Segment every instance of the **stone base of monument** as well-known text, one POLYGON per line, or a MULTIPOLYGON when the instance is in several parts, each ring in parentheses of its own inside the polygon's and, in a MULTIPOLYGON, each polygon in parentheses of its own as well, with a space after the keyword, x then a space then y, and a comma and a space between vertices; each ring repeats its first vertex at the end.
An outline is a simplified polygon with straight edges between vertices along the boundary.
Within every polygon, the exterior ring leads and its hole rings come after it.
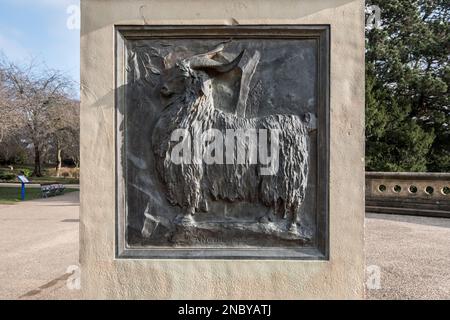
MULTIPOLYGON (((353 299, 364 297, 364 0, 207 1, 161 0, 81 0, 81 163, 80 250, 81 286, 84 299, 353 299), (179 170, 166 161, 178 143, 169 139, 173 133, 186 128, 192 133, 203 132, 203 128, 226 129, 218 141, 225 140, 227 129, 283 129, 280 141, 270 134, 261 143, 236 143, 236 159, 239 144, 250 150, 257 149, 256 159, 261 159, 261 145, 269 157, 279 159, 277 175, 272 179, 260 171, 242 170, 237 161, 227 169, 198 171, 197 166, 187 165, 179 170), (201 207, 197 194, 215 195, 203 212, 195 213, 192 219, 183 219, 190 208, 201 207), (287 217, 266 199, 289 200, 298 210, 287 209, 287 217), (281 149, 279 153, 270 151, 277 140, 281 149), (269 126, 268 117, 276 117, 276 126, 269 126), (304 125, 293 131, 293 122, 304 125)), ((223 148, 213 156, 225 153, 223 148)))

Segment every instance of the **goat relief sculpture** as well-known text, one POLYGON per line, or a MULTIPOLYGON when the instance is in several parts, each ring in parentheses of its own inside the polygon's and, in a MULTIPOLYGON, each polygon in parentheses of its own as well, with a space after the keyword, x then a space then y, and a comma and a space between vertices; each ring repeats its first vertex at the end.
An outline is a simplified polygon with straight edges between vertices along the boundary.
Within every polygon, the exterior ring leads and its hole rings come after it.
POLYGON ((140 40, 132 42, 128 48, 128 74, 125 160, 126 164, 127 216, 127 242, 130 247, 214 248, 289 247, 312 246, 315 240, 315 170, 316 130, 315 81, 303 85, 306 92, 298 95, 292 94, 292 87, 312 80, 315 75, 314 60, 314 42, 307 43, 299 56, 289 57, 289 50, 276 57, 276 46, 235 41, 218 44, 210 40, 189 48, 189 41, 183 39, 170 44, 161 42, 140 40), (306 76, 298 76, 298 70, 286 70, 282 81, 275 85, 271 77, 283 71, 283 59, 293 59, 293 63, 304 61, 306 76))
MULTIPOLYGON (((243 57, 243 51, 231 62, 223 63, 213 60, 214 55, 223 50, 223 45, 213 51, 178 61, 175 65, 164 72, 161 94, 168 99, 153 131, 152 143, 156 166, 166 190, 166 196, 170 203, 180 207, 184 211, 172 222, 184 229, 203 228, 208 230, 220 228, 223 221, 197 224, 194 217, 197 212, 208 212, 208 201, 222 200, 230 202, 242 201, 253 202, 257 201, 272 209, 271 216, 259 218, 248 225, 241 221, 233 226, 238 230, 257 230, 261 232, 275 232, 280 235, 284 231, 288 231, 287 237, 300 239, 303 235, 298 232, 297 223, 301 205, 305 197, 308 172, 308 147, 307 136, 310 123, 302 121, 297 115, 275 115, 264 117, 247 119, 215 109, 212 91, 212 80, 208 72, 226 73, 235 68, 243 57), (271 131, 271 149, 274 154, 259 155, 260 164, 255 153, 258 141, 260 150, 266 146, 267 139, 266 131, 271 131), (289 223, 276 224, 274 216, 279 212, 284 219, 290 218, 289 223), (216 161, 205 161, 204 152, 215 153, 216 161), (225 144, 228 161, 224 162, 219 153, 224 149, 225 144), (181 148, 185 159, 177 161, 181 148), (174 132, 177 137, 181 137, 181 141, 174 141, 174 132), (264 173, 268 164, 272 170, 264 173), (222 133, 227 133, 224 142, 222 133), (208 149, 208 143, 214 147, 208 149), (183 134, 176 134, 181 129, 183 134)), ((144 233, 149 234, 147 225, 144 225, 144 233)))

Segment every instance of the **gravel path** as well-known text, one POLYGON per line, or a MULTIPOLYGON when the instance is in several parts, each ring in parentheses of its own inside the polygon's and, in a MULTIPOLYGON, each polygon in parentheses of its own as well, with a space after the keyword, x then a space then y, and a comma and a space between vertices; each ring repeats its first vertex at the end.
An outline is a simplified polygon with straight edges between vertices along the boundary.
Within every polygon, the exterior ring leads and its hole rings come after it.
POLYGON ((0 205, 0 299, 27 299, 78 298, 81 293, 77 290, 68 290, 66 284, 71 274, 67 272, 69 266, 78 264, 79 191, 61 196, 24 202, 13 205, 0 205))
POLYGON ((376 214, 366 214, 366 265, 376 265, 380 267, 381 275, 381 289, 375 290, 367 290, 367 299, 450 299, 450 219, 407 216, 376 214))
MULTIPOLYGON (((3 187, 21 187, 21 184, 19 183, 0 183, 0 188, 3 187)), ((40 188, 41 186, 41 184, 37 183, 29 183, 31 184, 26 184, 26 188, 40 188)), ((62 183, 64 184, 66 188, 77 189, 79 189, 79 184, 66 184, 62 183)))

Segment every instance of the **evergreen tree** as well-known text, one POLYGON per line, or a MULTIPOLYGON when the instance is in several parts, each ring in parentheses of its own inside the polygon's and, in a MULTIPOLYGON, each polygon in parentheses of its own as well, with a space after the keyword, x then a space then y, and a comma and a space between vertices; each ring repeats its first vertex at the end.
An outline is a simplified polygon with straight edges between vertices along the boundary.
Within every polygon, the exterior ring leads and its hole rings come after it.
POLYGON ((371 171, 450 171, 450 112, 449 95, 450 67, 448 63, 450 54, 450 2, 446 0, 371 0, 367 5, 377 5, 381 10, 381 28, 366 31, 366 170, 371 171))

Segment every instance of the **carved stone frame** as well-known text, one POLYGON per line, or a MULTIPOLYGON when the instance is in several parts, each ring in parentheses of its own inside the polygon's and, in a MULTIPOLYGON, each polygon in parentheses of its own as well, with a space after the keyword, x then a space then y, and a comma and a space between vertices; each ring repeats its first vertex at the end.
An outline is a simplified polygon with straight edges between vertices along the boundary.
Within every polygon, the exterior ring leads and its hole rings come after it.
POLYGON ((191 25, 189 26, 115 26, 115 142, 116 166, 115 170, 116 190, 115 200, 116 218, 115 254, 116 258, 141 259, 251 259, 292 260, 329 260, 329 213, 330 131, 330 82, 330 25, 243 25, 237 26, 191 25), (120 147, 124 144, 120 130, 121 124, 126 114, 117 111, 126 109, 125 91, 121 89, 126 85, 125 66, 126 48, 125 44, 126 40, 144 39, 149 38, 182 38, 227 39, 234 38, 244 39, 248 38, 307 39, 314 39, 318 42, 317 85, 317 125, 318 129, 317 138, 316 211, 316 244, 312 247, 286 248, 235 248, 231 249, 217 248, 173 248, 169 247, 139 248, 128 248, 126 242, 126 191, 122 165, 124 158, 120 147))

